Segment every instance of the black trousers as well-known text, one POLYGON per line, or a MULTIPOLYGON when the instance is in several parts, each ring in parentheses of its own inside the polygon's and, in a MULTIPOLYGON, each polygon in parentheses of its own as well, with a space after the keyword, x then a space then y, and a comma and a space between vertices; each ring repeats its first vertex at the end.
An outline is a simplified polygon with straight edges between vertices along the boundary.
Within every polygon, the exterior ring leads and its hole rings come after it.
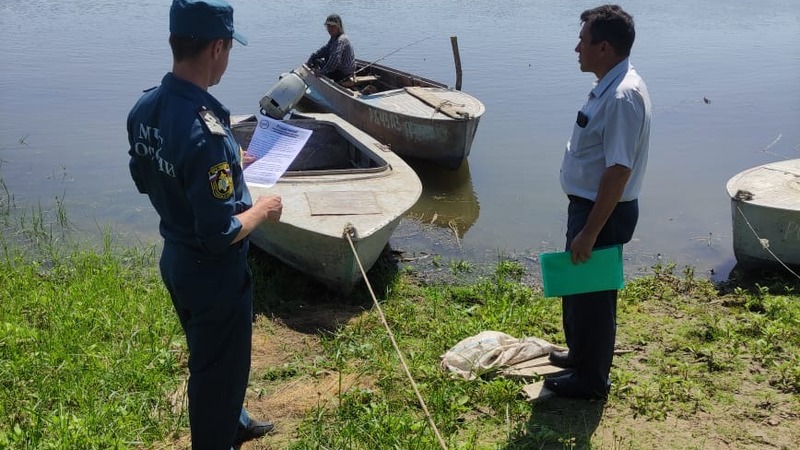
POLYGON ((177 244, 165 243, 160 262, 162 278, 170 295, 176 312, 186 335, 189 354, 188 408, 193 450, 230 450, 235 437, 247 385, 251 361, 252 307, 253 288, 251 275, 247 262, 248 243, 245 239, 241 244, 231 246, 224 255, 216 256, 203 255, 177 244))
POLYGON ((352 75, 339 70, 337 70, 331 73, 327 76, 336 82, 340 82, 352 75))
MULTIPOLYGON (((574 362, 576 375, 586 387, 597 392, 605 392, 613 356, 616 328, 617 290, 610 290, 562 297, 563 326, 570 357, 574 362)), ((618 203, 599 235, 594 248, 626 243, 630 241, 638 220, 638 200, 618 203)), ((567 252, 575 237, 584 227, 595 202, 570 195, 566 239, 567 252)))

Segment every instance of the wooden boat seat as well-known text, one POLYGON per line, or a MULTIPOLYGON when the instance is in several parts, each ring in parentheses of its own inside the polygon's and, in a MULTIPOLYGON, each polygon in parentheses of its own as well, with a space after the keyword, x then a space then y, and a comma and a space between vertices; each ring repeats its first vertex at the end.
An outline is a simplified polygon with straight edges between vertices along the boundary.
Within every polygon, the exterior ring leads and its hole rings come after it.
POLYGON ((344 87, 349 88, 354 88, 368 84, 376 81, 380 78, 375 75, 364 75, 362 76, 355 76, 342 80, 339 84, 344 87))
POLYGON ((354 76, 353 79, 354 85, 361 85, 366 84, 377 81, 379 77, 375 75, 365 75, 363 76, 354 76))

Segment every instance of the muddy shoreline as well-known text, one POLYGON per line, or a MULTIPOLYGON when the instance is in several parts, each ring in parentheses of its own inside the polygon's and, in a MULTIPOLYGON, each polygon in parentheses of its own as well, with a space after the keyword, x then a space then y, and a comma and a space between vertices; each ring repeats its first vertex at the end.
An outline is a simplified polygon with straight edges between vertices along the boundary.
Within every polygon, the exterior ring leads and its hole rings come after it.
MULTIPOLYGON (((390 240, 389 246, 377 264, 396 264, 400 267, 406 267, 414 273, 415 277, 426 283, 468 283, 482 277, 491 276, 498 262, 503 261, 513 261, 519 263, 524 269, 523 283, 533 286, 541 286, 541 274, 538 255, 543 252, 557 251, 551 243, 541 243, 540 248, 521 250, 495 250, 480 252, 463 245, 457 227, 431 221, 425 223, 417 218, 406 218, 402 219, 390 240)), ((717 268, 699 269, 689 263, 668 260, 659 253, 654 254, 643 251, 641 244, 635 237, 630 244, 626 244, 623 257, 624 261, 625 279, 631 279, 653 274, 653 266, 674 264, 677 271, 681 272, 689 268, 699 277, 706 278, 716 283, 723 283, 738 275, 734 261, 722 261, 717 268)), ((559 246, 564 244, 558 241, 559 246)))

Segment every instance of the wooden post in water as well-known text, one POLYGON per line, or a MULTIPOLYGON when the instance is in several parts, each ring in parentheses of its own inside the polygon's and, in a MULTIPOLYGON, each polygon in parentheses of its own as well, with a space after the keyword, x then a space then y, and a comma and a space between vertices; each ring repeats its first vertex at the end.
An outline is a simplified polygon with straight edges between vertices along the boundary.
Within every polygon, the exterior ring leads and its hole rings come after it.
POLYGON ((462 83, 462 71, 460 58, 457 39, 457 36, 451 36, 451 41, 456 69, 456 82, 455 89, 460 91, 462 83))

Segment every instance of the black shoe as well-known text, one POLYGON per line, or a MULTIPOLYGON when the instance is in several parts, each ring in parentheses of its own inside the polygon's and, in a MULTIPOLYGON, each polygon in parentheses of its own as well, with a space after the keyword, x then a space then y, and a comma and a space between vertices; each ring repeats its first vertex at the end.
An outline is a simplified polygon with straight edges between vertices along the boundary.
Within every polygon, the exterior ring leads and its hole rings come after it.
POLYGON ((559 397, 592 400, 606 400, 609 390, 608 385, 603 389, 594 389, 582 383, 575 373, 545 379, 544 383, 544 387, 552 391, 559 397))
POLYGON ((237 429, 234 445, 238 445, 246 441, 252 440, 263 436, 274 430, 274 424, 267 421, 259 421, 251 418, 247 427, 243 427, 240 425, 237 429))
POLYGON ((569 355, 569 351, 554 351, 549 354, 548 359, 552 365, 563 368, 574 368, 574 362, 569 355))

